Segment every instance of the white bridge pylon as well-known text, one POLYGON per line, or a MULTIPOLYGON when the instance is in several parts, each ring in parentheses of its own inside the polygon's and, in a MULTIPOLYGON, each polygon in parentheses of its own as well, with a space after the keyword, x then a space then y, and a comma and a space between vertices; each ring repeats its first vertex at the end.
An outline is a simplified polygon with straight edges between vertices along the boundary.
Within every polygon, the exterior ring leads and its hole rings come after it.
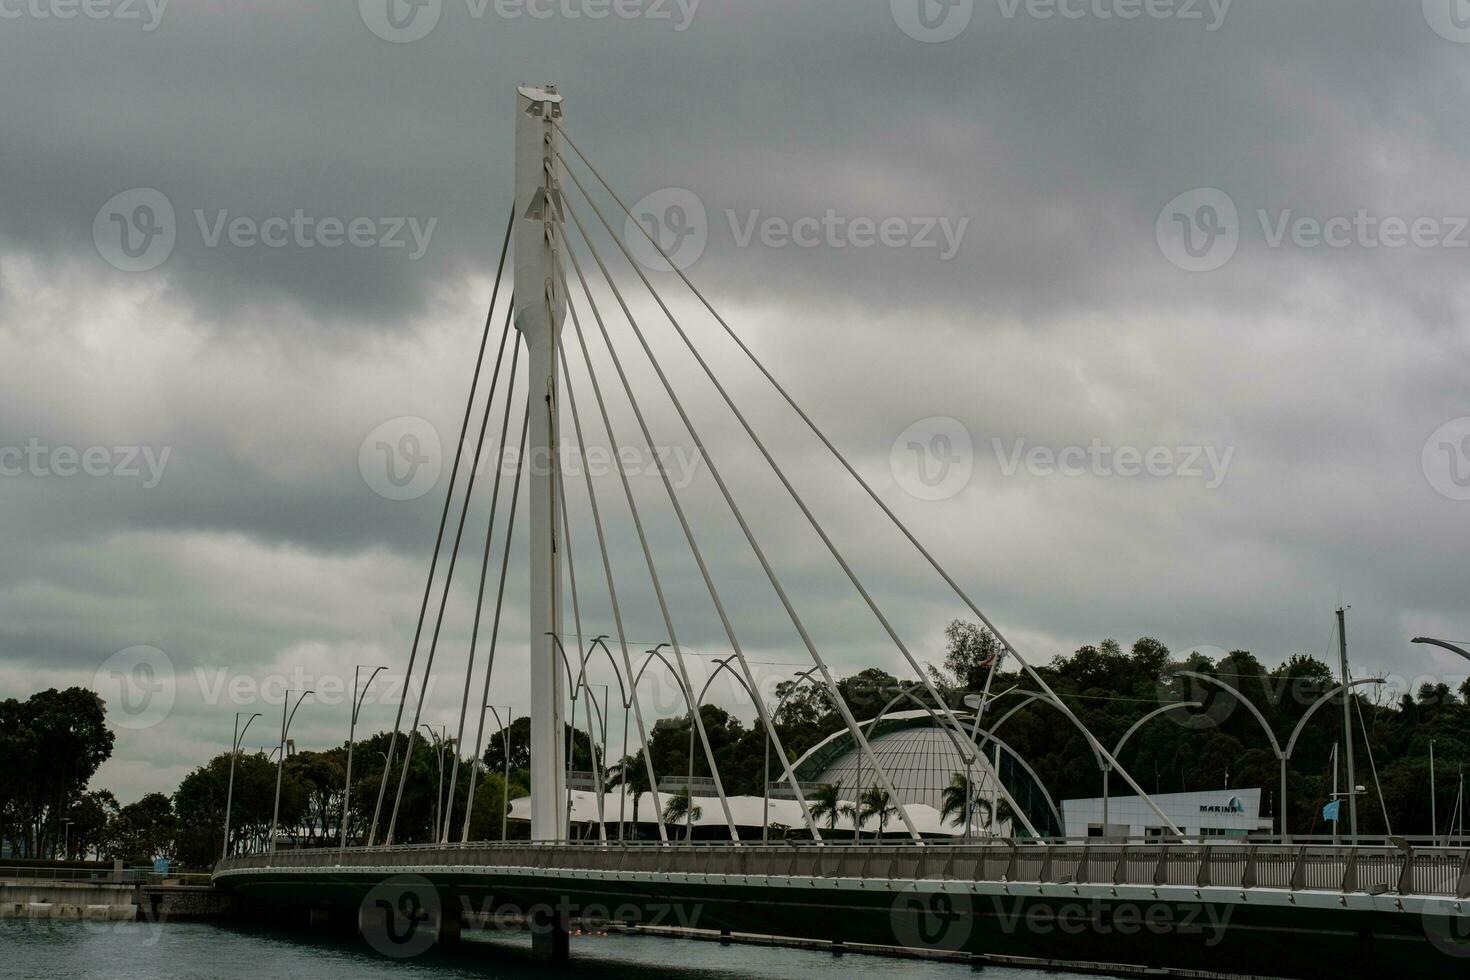
POLYGON ((562 571, 556 531, 560 514, 557 443, 560 430, 557 363, 567 303, 557 280, 559 194, 556 123, 562 113, 562 98, 551 86, 518 88, 515 161, 514 324, 525 342, 528 356, 529 568, 531 715, 530 732, 532 839, 543 841, 566 839, 563 703, 562 674, 554 641, 562 632, 562 571))
MULTIPOLYGON (((608 839, 592 708, 606 729, 607 705, 594 705, 585 668, 599 644, 637 723, 639 745, 630 757, 625 714, 623 754, 642 768, 656 809, 663 811, 633 665, 599 495, 584 455, 581 467, 620 655, 615 657, 601 635, 585 643, 561 461, 562 405, 567 405, 578 454, 588 449, 577 391, 590 387, 590 404, 614 453, 622 452, 607 399, 628 400, 641 452, 646 450, 723 631, 734 663, 814 841, 822 838, 757 681, 680 495, 664 466, 643 406, 643 387, 632 382, 624 360, 652 371, 699 456, 813 666, 810 673, 841 720, 885 802, 914 841, 922 840, 885 766, 880 763, 779 573, 685 407, 686 387, 708 381, 805 520, 927 693, 936 724, 950 736, 969 771, 1012 809, 1029 834, 1037 832, 975 743, 985 699, 968 732, 846 557, 637 260, 592 193, 616 202, 615 218, 643 236, 809 431, 980 622, 1044 695, 1082 731, 1093 748, 1175 834, 1179 830, 1097 740, 771 373, 637 218, 563 126, 564 102, 555 85, 519 87, 516 94, 515 200, 501 260, 514 259, 514 291, 484 408, 427 650, 411 726, 402 729, 402 704, 386 756, 390 774, 400 733, 407 742, 384 843, 392 843, 475 481, 493 405, 500 404, 502 442, 516 410, 524 406, 520 455, 509 499, 481 705, 489 702, 519 491, 528 495, 531 838, 545 843, 570 837, 569 757, 563 711, 568 693, 587 696, 587 730, 576 735, 592 748, 600 840, 608 839), (658 315, 638 315, 598 248, 598 240, 609 240, 657 305, 658 315), (677 388, 661 362, 651 327, 665 320, 701 371, 679 375, 677 388), (522 339, 525 343, 527 390, 522 399, 515 383, 522 339), (607 321, 615 316, 635 342, 615 342, 607 321), (496 395, 508 341, 514 350, 501 397, 496 395), (610 363, 614 380, 600 381, 597 363, 610 363), (575 634, 563 631, 568 597, 575 634), (609 296, 617 307, 605 316, 598 301, 609 296)), ((615 467, 658 609, 665 647, 708 768, 732 844, 741 840, 704 723, 645 517, 623 466, 615 467)), ((455 744, 473 729, 472 756, 479 756, 487 708, 479 706, 477 727, 467 716, 501 482, 496 475, 455 744)), ((460 466, 457 453, 407 672, 411 685, 460 466)), ((461 444, 469 430, 502 279, 498 272, 465 415, 461 444)), ((472 766, 464 799, 462 842, 469 842, 476 770, 472 766)), ((454 779, 438 837, 448 844, 455 812, 454 779)), ((389 779, 384 776, 367 842, 374 843, 389 779)), ((668 840, 665 823, 655 820, 661 839, 668 840)))

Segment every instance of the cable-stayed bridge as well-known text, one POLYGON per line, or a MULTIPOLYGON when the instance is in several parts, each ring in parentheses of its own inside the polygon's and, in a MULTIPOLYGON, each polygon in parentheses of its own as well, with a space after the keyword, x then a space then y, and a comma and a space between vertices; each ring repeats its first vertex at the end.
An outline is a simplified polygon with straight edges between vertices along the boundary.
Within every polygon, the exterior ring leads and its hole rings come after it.
MULTIPOLYGON (((361 845, 308 852, 271 851, 222 860, 215 880, 251 899, 328 918, 347 915, 370 935, 456 936, 463 923, 504 908, 524 909, 548 954, 565 956, 567 927, 577 920, 652 922, 663 908, 681 909, 695 928, 1036 958, 1289 976, 1378 964, 1450 975, 1470 920, 1470 857, 1462 850, 1408 843, 1218 843, 1192 841, 1092 734, 663 248, 566 128, 563 97, 549 86, 517 90, 515 194, 406 670, 418 698, 400 701, 370 826, 361 845), (1136 844, 1046 840, 1031 809, 1016 800, 986 748, 999 739, 985 726, 989 685, 965 713, 949 704, 851 558, 733 392, 722 362, 704 348, 634 255, 634 247, 661 255, 700 315, 729 340, 775 401, 844 472, 846 483, 830 490, 870 501, 910 551, 1001 644, 1003 658, 1084 736, 1106 772, 1119 777, 1156 816, 1162 837, 1136 844), (912 677, 904 696, 928 713, 963 762, 966 794, 1009 816, 1003 833, 965 821, 963 842, 927 837, 872 746, 871 728, 853 714, 793 590, 692 415, 692 400, 714 396, 816 538, 854 613, 872 618, 912 677), (515 528, 522 495, 526 500, 531 736, 531 844, 488 844, 470 840, 476 766, 471 766, 462 819, 452 805, 436 816, 432 846, 399 844, 405 788, 455 575, 477 575, 474 621, 457 708, 454 745, 484 746, 488 707, 496 693, 515 528), (751 634, 711 568, 709 530, 661 459, 651 417, 655 405, 671 407, 748 553, 770 589, 809 680, 823 690, 906 840, 859 845, 829 839, 762 697, 743 636, 751 634), (596 841, 572 842, 566 703, 586 705, 586 728, 607 713, 590 692, 587 664, 609 664, 633 719, 655 811, 664 811, 629 635, 629 595, 651 594, 668 656, 729 842, 676 844, 660 819, 657 843, 626 843, 606 807, 604 761, 592 752, 596 841), (677 568, 694 567, 730 654, 720 663, 748 692, 780 781, 795 802, 805 840, 771 845, 743 837, 694 693, 683 613, 672 600, 671 564, 658 548, 670 526, 682 551, 677 568), (593 478, 586 447, 603 439, 612 447, 636 446, 651 459, 662 497, 652 510, 618 467, 619 491, 608 495, 593 478), (520 444, 513 474, 495 466, 478 570, 466 533, 485 446, 497 431, 500 445, 520 444), (610 609, 610 622, 593 624, 584 612, 594 592, 610 609), (614 548, 635 539, 636 588, 614 548), (677 374, 659 352, 673 346, 698 368, 677 374), (571 470, 561 464, 572 444, 584 458, 571 470), (633 379, 652 375, 654 398, 633 379), (573 524, 571 500, 591 519, 573 524), (643 237, 632 244, 614 222, 643 237)), ((448 799, 456 800, 460 766, 453 766, 448 799)))

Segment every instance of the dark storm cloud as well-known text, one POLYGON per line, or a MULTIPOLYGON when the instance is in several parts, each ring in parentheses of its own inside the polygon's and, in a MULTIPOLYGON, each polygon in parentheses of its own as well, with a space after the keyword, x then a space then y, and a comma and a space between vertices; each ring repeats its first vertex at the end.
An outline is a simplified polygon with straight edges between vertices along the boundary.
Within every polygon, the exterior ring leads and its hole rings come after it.
MULTIPOLYGON (((452 444, 510 197, 513 86, 555 80, 568 98, 568 129, 630 203, 675 187, 693 191, 707 218, 703 253, 690 272, 897 510, 1036 661, 1108 635, 1319 656, 1339 588, 1353 603, 1358 662, 1411 675, 1430 666, 1404 650, 1413 632, 1464 634, 1455 471, 1428 472, 1434 431, 1467 414, 1465 306, 1466 45, 1439 34, 1419 5, 1328 2, 1197 4, 1205 19, 1101 16, 1126 2, 1048 5, 979 0, 965 32, 942 44, 914 40, 886 2, 713 0, 663 6, 672 16, 594 19, 574 0, 551 7, 443 0, 432 32, 406 44, 373 33, 373 3, 145 4, 142 21, 58 19, 44 0, 0 6, 0 78, 8 83, 0 157, 0 446, 169 452, 157 484, 130 475, 0 475, 2 692, 87 681, 112 652, 147 643, 173 656, 189 687, 168 727, 129 735, 109 776, 125 795, 164 787, 225 736, 231 709, 196 691, 196 668, 256 679, 303 666, 320 675, 406 659, 447 474, 409 502, 384 499, 369 469, 382 425, 415 418, 452 444), (1008 471, 1006 452, 1021 444, 1055 452, 1098 442, 1113 447, 1207 447, 1232 456, 1222 482, 1008 471), (916 499, 892 467, 899 434, 933 416, 957 419, 975 446, 968 486, 942 501, 916 499), (1171 253, 1156 225, 1171 198, 1215 187, 1238 219, 1227 229, 1191 199, 1176 217, 1222 233, 1232 252, 1171 253), (1419 226, 1424 242, 1383 245, 1384 220, 1419 226), (95 225, 117 237, 119 219, 141 251, 99 248, 95 225), (871 244, 886 220, 896 244, 871 244), (168 208, 172 238, 154 237, 168 208)), ((964 611, 668 274, 652 276, 918 656, 937 660, 940 627, 964 611)), ((841 671, 899 657, 651 305, 633 298, 651 341, 821 648, 841 671)), ((705 477, 684 494, 701 545, 748 652, 787 665, 807 658, 723 501, 705 477)), ((729 647, 659 483, 634 480, 681 638, 701 664, 729 647)), ((666 637, 616 479, 598 484, 636 650, 666 637)), ((439 674, 463 672, 489 472, 467 532, 439 674)), ((570 488, 586 632, 610 632, 610 614, 580 483, 570 488)), ((662 446, 691 447, 624 324, 609 323, 662 446)), ((622 444, 639 442, 598 340, 593 343, 622 444)), ((503 698, 525 709, 523 643, 502 656, 503 698)), ((340 739, 334 705, 303 717, 302 739, 340 739)), ((589 444, 606 442, 577 359, 573 363, 589 444)), ((512 577, 507 635, 523 636, 524 588, 512 577)), ((594 236, 634 298, 641 288, 601 230, 594 236)), ((451 725, 453 696, 427 709, 451 725)))

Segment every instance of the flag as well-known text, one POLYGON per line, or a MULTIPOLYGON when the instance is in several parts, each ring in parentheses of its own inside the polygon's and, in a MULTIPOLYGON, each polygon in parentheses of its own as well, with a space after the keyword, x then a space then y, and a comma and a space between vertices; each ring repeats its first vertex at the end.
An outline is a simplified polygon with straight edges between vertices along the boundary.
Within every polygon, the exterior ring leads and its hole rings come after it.
POLYGON ((1328 821, 1337 822, 1340 818, 1341 801, 1332 801, 1324 806, 1322 813, 1324 819, 1328 821))

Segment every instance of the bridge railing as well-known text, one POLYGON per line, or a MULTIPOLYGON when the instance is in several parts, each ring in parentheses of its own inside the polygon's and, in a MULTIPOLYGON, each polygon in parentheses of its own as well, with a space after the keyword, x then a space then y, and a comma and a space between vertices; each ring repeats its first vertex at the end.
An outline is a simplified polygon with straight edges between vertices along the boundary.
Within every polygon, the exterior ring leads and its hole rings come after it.
POLYGON ((216 872, 259 869, 418 868, 542 869, 602 873, 910 880, 1254 888, 1470 898, 1470 848, 1367 845, 1218 843, 1074 844, 995 841, 987 843, 933 846, 854 844, 658 844, 512 843, 459 846, 417 845, 386 848, 299 850, 232 858, 221 863, 216 872))

